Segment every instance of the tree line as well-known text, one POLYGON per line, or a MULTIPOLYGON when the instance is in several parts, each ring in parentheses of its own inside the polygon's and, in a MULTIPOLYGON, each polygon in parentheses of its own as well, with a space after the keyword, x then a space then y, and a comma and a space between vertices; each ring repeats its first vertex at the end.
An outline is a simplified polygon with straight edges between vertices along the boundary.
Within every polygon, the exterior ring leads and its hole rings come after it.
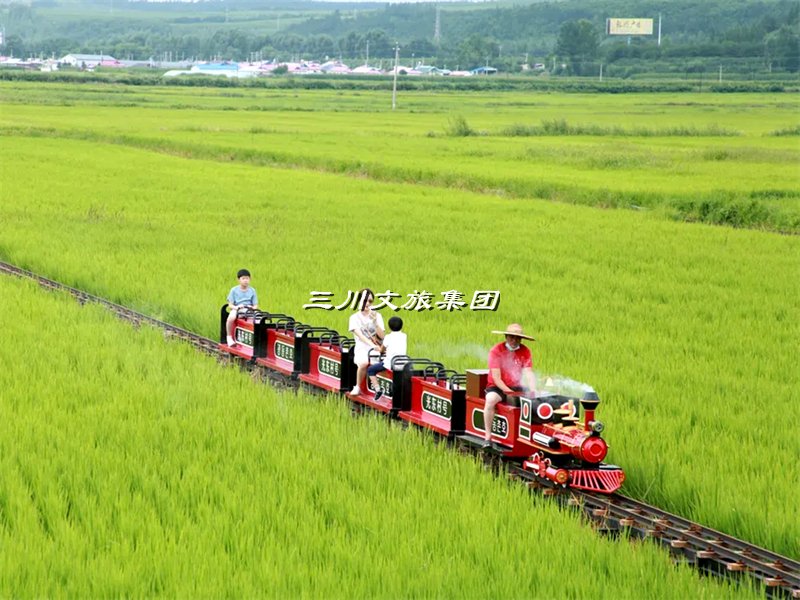
MULTIPOLYGON (((670 2, 609 0, 589 6, 575 0, 515 7, 439 8, 440 36, 435 38, 436 5, 399 4, 371 10, 314 12, 277 32, 261 33, 266 27, 242 27, 242 23, 251 5, 232 2, 222 18, 217 7, 207 6, 190 18, 173 7, 161 18, 93 18, 89 16, 43 29, 40 25, 49 5, 12 3, 0 9, 0 22, 7 31, 0 53, 22 57, 29 55, 61 55, 72 52, 109 54, 122 59, 231 59, 321 60, 338 58, 351 63, 383 61, 387 66, 398 43, 405 64, 422 61, 451 69, 491 65, 505 71, 517 71, 524 65, 542 64, 550 72, 593 76, 601 63, 620 74, 630 74, 654 64, 687 71, 703 69, 713 62, 734 70, 754 69, 788 73, 800 72, 800 3, 788 0, 745 2, 738 0, 709 0, 699 3, 688 0, 674 0, 670 2), (660 11, 665 17, 663 44, 657 46, 654 37, 613 38, 605 35, 604 25, 607 15, 657 17, 660 11)), ((159 9, 150 5, 147 10, 155 15, 159 9)))

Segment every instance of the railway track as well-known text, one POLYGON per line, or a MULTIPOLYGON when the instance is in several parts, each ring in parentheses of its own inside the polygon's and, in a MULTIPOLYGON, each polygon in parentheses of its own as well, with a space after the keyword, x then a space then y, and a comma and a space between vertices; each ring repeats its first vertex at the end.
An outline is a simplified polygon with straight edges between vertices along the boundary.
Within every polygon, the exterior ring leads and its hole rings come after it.
POLYGON ((691 564, 702 572, 723 577, 734 577, 747 574, 764 584, 768 597, 800 598, 800 562, 788 558, 621 494, 604 495, 576 490, 557 490, 541 482, 531 473, 516 466, 510 466, 509 475, 526 483, 528 487, 544 489, 546 494, 554 496, 566 505, 579 509, 601 533, 611 535, 626 535, 636 539, 650 539, 667 547, 676 559, 691 564))
MULTIPOLYGON (((667 547, 676 559, 689 563, 703 572, 725 577, 737 577, 747 574, 763 584, 768 596, 800 599, 800 562, 722 533, 620 494, 604 495, 573 490, 559 490, 516 465, 509 465, 508 470, 509 476, 522 482, 530 489, 540 490, 567 505, 579 509, 601 533, 612 535, 625 535, 633 538, 654 540, 667 547)), ((136 325, 146 324, 163 330, 167 336, 188 342, 200 351, 217 356, 222 356, 215 341, 86 292, 63 284, 5 262, 0 261, 0 273, 33 280, 46 289, 69 293, 81 304, 89 302, 100 304, 121 318, 136 325)), ((274 377, 264 369, 257 369, 258 376, 281 386, 298 384, 280 376, 274 377)))
POLYGON ((103 306, 121 318, 136 325, 147 324, 163 330, 168 336, 187 341, 200 350, 210 354, 219 355, 218 342, 187 330, 143 314, 105 299, 47 278, 5 262, 0 261, 0 273, 30 279, 37 282, 43 288, 56 291, 65 292, 71 295, 82 304, 89 302, 99 304, 103 306))

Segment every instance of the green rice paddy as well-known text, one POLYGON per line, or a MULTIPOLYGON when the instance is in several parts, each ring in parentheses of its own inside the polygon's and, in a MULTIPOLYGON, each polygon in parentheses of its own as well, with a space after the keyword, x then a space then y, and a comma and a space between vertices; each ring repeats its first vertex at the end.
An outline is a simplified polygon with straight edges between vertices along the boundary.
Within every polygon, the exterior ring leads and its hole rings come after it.
POLYGON ((470 93, 418 92, 400 93, 400 111, 391 112, 389 95, 376 91, 340 91, 156 88, 104 85, 62 85, 5 82, 0 88, 0 101, 6 101, 0 120, 0 133, 89 139, 132 146, 186 157, 314 169, 388 181, 422 183, 523 199, 540 198, 605 207, 655 211, 667 217, 792 232, 800 232, 800 149, 796 135, 776 135, 797 130, 800 104, 791 94, 631 94, 609 95, 501 92, 470 93), (453 127, 454 118, 463 120, 468 129, 453 127), (469 139, 451 134, 473 132, 469 139))
MULTIPOLYGON (((735 588, 700 578, 687 567, 675 568, 667 554, 655 545, 604 540, 552 502, 530 497, 521 486, 504 485, 470 459, 434 445, 429 437, 390 425, 379 416, 353 419, 344 401, 277 392, 211 360, 147 327, 135 330, 95 305, 82 307, 66 296, 45 293, 29 282, 0 279, 0 323, 3 331, 0 417, 0 595, 10 597, 200 596, 205 597, 445 597, 596 596, 607 598, 659 595, 667 585, 671 593, 707 598, 730 596, 735 588), (49 355, 19 352, 34 340, 47 345, 49 355)), ((736 587, 743 597, 759 597, 752 588, 736 587)))
MULTIPOLYGON (((598 416, 606 423, 611 461, 626 467, 626 493, 790 556, 800 556, 800 520, 794 510, 799 454, 796 354, 800 330, 800 239, 794 235, 676 221, 674 199, 742 207, 745 198, 769 209, 769 220, 740 226, 781 229, 798 214, 797 137, 769 135, 797 124, 794 101, 781 95, 560 96, 422 94, 404 99, 397 114, 385 111, 378 93, 236 91, 59 86, 0 84, 0 258, 213 337, 218 329, 217 314, 238 268, 248 266, 263 307, 315 323, 346 330, 348 311, 303 311, 312 290, 328 290, 341 302, 348 291, 366 286, 399 293, 459 291, 501 290, 497 312, 401 311, 412 354, 442 360, 451 368, 483 367, 495 330, 517 320, 538 337, 533 347, 536 370, 592 383, 603 399, 598 416), (503 136, 505 127, 561 120, 610 128, 595 135, 503 136), (454 112, 483 135, 460 137, 447 134, 454 112), (707 131, 712 126, 738 135, 643 135, 641 131, 707 131), (606 135, 621 123, 627 135, 606 135)), ((203 423, 213 422, 221 444, 243 444, 260 458, 276 447, 275 473, 292 478, 310 456, 306 447, 293 459, 292 426, 329 436, 371 436, 373 452, 355 450, 347 465, 368 474, 378 447, 393 455, 394 442, 432 458, 385 462, 385 488, 430 495, 420 477, 441 483, 452 503, 484 485, 518 508, 517 492, 481 475, 468 459, 438 452, 417 435, 347 417, 341 404, 283 397, 186 350, 67 303, 17 319, 13 307, 31 291, 2 281, 5 326, 20 340, 37 336, 25 327, 47 326, 54 354, 53 386, 28 396, 30 352, 22 356, 10 342, 2 350, 12 365, 1 410, 15 410, 14 423, 43 418, 32 397, 63 413, 60 432, 92 420, 77 416, 81 397, 128 414, 122 424, 109 419, 106 442, 124 444, 131 456, 152 451, 162 412, 136 412, 148 396, 163 400, 173 372, 183 388, 173 394, 195 429, 172 426, 162 436, 162 456, 181 443, 203 445, 203 423), (237 418, 240 413, 278 410, 285 425, 237 418), (91 381, 99 371, 101 382, 65 395, 54 392, 72 379, 91 381), (244 403, 211 418, 231 396, 244 403), (129 419, 141 420, 139 434, 125 428, 129 419), (446 478, 453 467, 470 485, 446 478), (43 320, 42 313, 72 316, 43 320), (254 435, 268 423, 270 435, 254 435)), ((176 477, 171 466, 163 474, 139 478, 154 491, 146 503, 182 506, 170 522, 152 525, 161 546, 117 578, 121 587, 86 587, 91 577, 47 581, 46 569, 6 584, 8 595, 195 593, 179 563, 191 553, 184 551, 156 577, 158 552, 167 554, 190 510, 180 490, 160 489, 176 477), (145 572, 155 587, 129 587, 145 572)), ((233 577, 241 595, 332 594, 333 574, 303 588, 301 578, 282 581, 275 594, 260 588, 255 556, 273 556, 235 527, 238 502, 221 493, 217 499, 229 537, 211 537, 206 589, 233 577), (245 537, 227 563, 214 552, 245 537)), ((382 595, 342 548, 318 573, 345 563, 354 595, 382 595)), ((412 583, 388 578, 386 595, 454 595, 455 587, 436 588, 427 574, 412 583)), ((472 549, 469 560, 460 557, 436 577, 467 564, 484 573, 501 569, 490 551, 472 549)), ((194 464, 197 480, 214 479, 223 468, 214 441, 194 464)), ((516 568, 499 596, 529 595, 539 576, 516 568)), ((261 462, 249 463, 243 453, 237 457, 235 487, 262 474, 261 462)), ((560 514, 588 539, 568 547, 600 558, 605 543, 560 514)), ((607 595, 636 596, 637 580, 626 570, 607 595)), ((52 529, 27 546, 63 550, 67 539, 52 529)), ((77 478, 76 490, 91 485, 72 460, 64 460, 64 477, 77 478)), ((39 480, 58 506, 52 466, 43 467, 39 480)), ((136 529, 132 522, 111 537, 128 546, 136 529)), ((322 497, 349 496, 339 486, 323 483, 322 497)), ((666 583, 652 594, 697 594, 666 583)), ((388 537, 440 539, 394 529, 388 537)), ((622 557, 632 547, 611 544, 607 556, 622 557)), ((367 475, 346 479, 355 488, 372 485, 367 475)), ((78 549, 87 535, 78 529, 68 538, 78 549)), ((31 425, 30 445, 47 433, 31 425)), ((547 521, 536 506, 523 518, 547 521)), ((467 589, 486 595, 477 575, 467 589)), ((667 581, 649 562, 641 571, 667 581)), ((617 567, 591 567, 591 573, 616 573, 617 567)), ((48 369, 48 361, 36 351, 37 369, 48 369)), ((91 467, 99 474, 114 468, 107 463, 91 467)), ((4 434, 10 452, 23 449, 4 434)), ((291 494, 310 494, 297 482, 291 494)), ((92 518, 111 519, 98 507, 92 518)), ((200 519, 196 535, 212 522, 200 519)))

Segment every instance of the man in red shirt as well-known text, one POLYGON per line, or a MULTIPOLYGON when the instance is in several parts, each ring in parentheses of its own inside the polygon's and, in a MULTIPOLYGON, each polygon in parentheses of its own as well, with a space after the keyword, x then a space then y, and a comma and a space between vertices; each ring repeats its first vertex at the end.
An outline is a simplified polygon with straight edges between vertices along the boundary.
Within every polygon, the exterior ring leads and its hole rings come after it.
POLYGON ((514 323, 509 325, 505 331, 492 331, 492 333, 505 335, 505 341, 497 344, 490 350, 488 360, 489 371, 486 391, 484 415, 484 423, 485 431, 483 448, 491 447, 491 428, 495 414, 495 408, 498 403, 506 400, 506 395, 513 392, 524 392, 535 396, 536 381, 532 368, 531 352, 527 347, 521 344, 523 338, 528 340, 535 341, 533 337, 524 334, 521 324, 514 323))

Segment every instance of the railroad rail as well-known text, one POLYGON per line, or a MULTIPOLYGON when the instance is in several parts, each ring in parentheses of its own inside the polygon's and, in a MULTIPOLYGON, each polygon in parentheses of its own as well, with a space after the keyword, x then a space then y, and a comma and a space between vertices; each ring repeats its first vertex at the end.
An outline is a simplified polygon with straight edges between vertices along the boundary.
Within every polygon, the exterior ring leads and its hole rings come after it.
POLYGON ((724 577, 748 574, 762 583, 768 596, 779 597, 800 598, 800 562, 778 554, 618 493, 605 495, 577 490, 553 488, 549 482, 543 483, 532 473, 517 466, 509 466, 509 476, 522 481, 530 488, 540 489, 567 505, 581 510, 602 534, 625 535, 639 539, 650 539, 668 547, 675 558, 692 565, 702 572, 724 577))
POLYGON ((33 280, 46 289, 65 292, 71 295, 82 304, 89 302, 99 304, 106 308, 121 318, 138 326, 144 323, 162 329, 170 336, 189 342, 198 349, 210 354, 219 354, 218 343, 195 333, 133 310, 124 306, 89 293, 50 279, 8 263, 0 261, 0 273, 33 280))
MULTIPOLYGON (((654 540, 668 547, 677 560, 685 561, 703 572, 725 577, 739 576, 747 574, 763 584, 768 596, 800 599, 800 562, 778 554, 620 494, 604 495, 576 490, 555 489, 550 482, 541 480, 532 473, 516 465, 508 465, 509 477, 521 481, 530 489, 539 491, 581 511, 601 533, 654 540)), ((88 302, 100 304, 121 318, 136 325, 147 324, 163 330, 168 336, 188 342, 201 351, 212 355, 221 356, 217 342, 187 330, 154 318, 87 292, 74 288, 0 260, 0 273, 33 280, 46 289, 68 293, 82 304, 88 302)), ((282 385, 288 384, 285 377, 273 378, 269 373, 263 372, 261 377, 282 385)))

